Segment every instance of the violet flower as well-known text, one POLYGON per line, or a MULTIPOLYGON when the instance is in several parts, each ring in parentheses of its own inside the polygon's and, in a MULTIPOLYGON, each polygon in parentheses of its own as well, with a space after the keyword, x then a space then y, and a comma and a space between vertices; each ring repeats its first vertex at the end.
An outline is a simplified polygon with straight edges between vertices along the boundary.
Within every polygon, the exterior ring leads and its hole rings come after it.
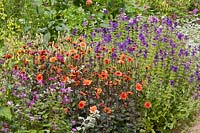
POLYGON ((66 104, 70 102, 70 98, 69 100, 66 95, 63 95, 63 97, 62 104, 66 104))
POLYGON ((182 33, 177 33, 177 38, 180 40, 182 40, 184 36, 182 33))
POLYGON ((112 60, 113 59, 116 59, 117 57, 117 55, 114 51, 111 55, 112 60))
POLYGON ((110 20, 109 25, 114 31, 118 26, 118 22, 116 21, 111 21, 110 20))
POLYGON ((108 15, 108 10, 107 9, 103 9, 104 14, 107 15, 108 15))
POLYGON ((90 16, 90 20, 94 20, 94 16, 96 15, 93 14, 91 15, 90 16))
POLYGON ((176 44, 171 40, 169 42, 172 48, 176 48, 176 44))
POLYGON ((131 27, 136 24, 137 24, 137 18, 132 19, 134 18, 130 18, 129 21, 129 26, 131 27))
POLYGON ((76 36, 76 35, 78 31, 77 27, 76 29, 75 27, 72 31, 72 35, 75 36, 76 36))
POLYGON ((85 26, 89 25, 88 24, 87 20, 83 20, 83 21, 82 25, 85 26))
POLYGON ((177 72, 178 71, 178 67, 174 65, 173 66, 172 64, 171 69, 173 72, 177 72))
POLYGON ((104 42, 107 43, 111 42, 112 38, 111 34, 104 34, 103 37, 104 42))
POLYGON ((90 35, 92 38, 96 37, 96 32, 91 32, 90 35))
POLYGON ((170 85, 174 86, 175 82, 174 80, 170 80, 170 85))

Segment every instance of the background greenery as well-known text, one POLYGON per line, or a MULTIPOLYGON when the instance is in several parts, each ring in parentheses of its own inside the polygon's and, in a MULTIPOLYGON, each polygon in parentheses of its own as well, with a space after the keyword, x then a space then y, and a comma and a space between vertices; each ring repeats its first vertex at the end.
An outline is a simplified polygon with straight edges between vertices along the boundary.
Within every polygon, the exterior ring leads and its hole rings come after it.
POLYGON ((44 34, 46 40, 55 40, 59 33, 67 33, 71 32, 74 28, 83 29, 82 23, 85 20, 89 21, 92 14, 96 18, 96 26, 100 22, 105 21, 106 17, 113 18, 119 13, 121 8, 123 8, 127 14, 127 15, 131 17, 136 16, 139 14, 146 15, 157 15, 162 16, 166 15, 175 17, 176 16, 185 16, 189 14, 189 11, 191 11, 195 8, 199 9, 199 0, 177 0, 179 1, 171 0, 162 0, 164 1, 156 0, 94 0, 92 6, 88 7, 85 4, 85 0, 29 0, 2 0, 0 3, 0 29, 1 27, 0 36, 0 46, 2 46, 8 42, 13 40, 17 37, 26 34, 30 34, 33 36, 40 33, 44 34), (107 9, 109 13, 109 16, 107 16, 103 13, 103 9, 107 9))

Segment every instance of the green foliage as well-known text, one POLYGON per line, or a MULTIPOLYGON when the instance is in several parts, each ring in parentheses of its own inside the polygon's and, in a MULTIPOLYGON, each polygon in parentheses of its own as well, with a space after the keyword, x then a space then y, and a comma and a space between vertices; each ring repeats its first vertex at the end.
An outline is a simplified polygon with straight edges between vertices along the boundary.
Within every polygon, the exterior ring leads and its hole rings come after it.
POLYGON ((198 6, 199 2, 198 0, 161 0, 163 1, 157 0, 140 0, 136 1, 137 5, 144 7, 146 7, 146 14, 151 14, 164 15, 171 16, 173 14, 179 16, 184 16, 188 15, 189 11, 193 10, 194 8, 198 6))
POLYGON ((135 16, 139 14, 148 15, 158 14, 159 15, 169 15, 173 14, 178 15, 183 15, 187 14, 187 8, 190 10, 195 7, 198 9, 198 1, 194 0, 186 1, 188 0, 174 1, 161 1, 157 0, 151 1, 145 1, 141 0, 137 1, 117 0, 113 1, 114 0, 94 0, 92 6, 86 6, 85 0, 75 0, 71 1, 65 0, 49 0, 45 1, 39 0, 2 0, 1 3, 1 7, 0 11, 1 17, 1 22, 0 26, 2 30, 1 31, 1 36, 0 38, 2 47, 4 43, 5 37, 11 38, 9 37, 13 35, 13 38, 22 34, 30 34, 35 36, 38 32, 50 37, 49 38, 50 41, 55 40, 59 33, 63 33, 62 34, 71 32, 75 28, 81 29, 83 20, 89 21, 89 17, 92 15, 97 15, 100 19, 94 24, 98 26, 99 22, 104 21, 107 16, 100 15, 103 9, 107 9, 109 13, 107 17, 111 18, 115 18, 119 12, 122 7, 129 16, 135 16))
POLYGON ((1 119, 2 117, 8 120, 11 120, 12 116, 11 114, 10 107, 2 106, 0 106, 0 115, 1 119))

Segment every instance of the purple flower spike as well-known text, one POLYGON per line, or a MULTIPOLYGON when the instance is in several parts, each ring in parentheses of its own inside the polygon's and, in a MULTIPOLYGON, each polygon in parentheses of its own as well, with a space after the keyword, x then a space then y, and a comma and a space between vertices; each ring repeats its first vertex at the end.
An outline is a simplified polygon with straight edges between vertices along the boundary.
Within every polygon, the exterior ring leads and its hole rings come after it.
POLYGON ((103 37, 104 42, 107 43, 111 42, 112 38, 111 34, 104 34, 103 37))
POLYGON ((191 84, 194 80, 194 75, 191 75, 190 78, 190 82, 191 84))
POLYGON ((145 38, 143 34, 141 32, 139 35, 139 40, 140 38, 141 42, 145 42, 145 38))
POLYGON ((85 19, 82 24, 83 26, 87 26, 88 24, 88 23, 85 19))
POLYGON ((170 85, 174 86, 175 82, 174 80, 170 80, 170 85))
POLYGON ((183 39, 184 35, 180 33, 178 33, 177 36, 178 39, 181 40, 183 39))
POLYGON ((137 19, 130 18, 129 21, 129 26, 134 26, 132 25, 137 24, 137 19))
POLYGON ((171 69, 173 72, 177 72, 178 71, 178 67, 174 65, 173 66, 172 64, 171 69))
POLYGON ((72 30, 72 35, 76 36, 75 35, 77 34, 78 30, 78 29, 76 29, 76 28, 72 30))
POLYGON ((200 82, 200 76, 198 76, 197 81, 200 82))
POLYGON ((169 42, 172 48, 176 48, 176 45, 171 39, 170 42, 169 42))
POLYGON ((108 10, 107 9, 103 9, 104 14, 107 15, 108 15, 108 10))
POLYGON ((90 34, 92 38, 96 37, 96 32, 91 32, 91 34, 90 34))
POLYGON ((90 17, 90 20, 94 20, 94 15, 93 13, 90 17))
POLYGON ((117 58, 117 54, 116 53, 112 53, 111 56, 112 59, 116 59, 117 58))

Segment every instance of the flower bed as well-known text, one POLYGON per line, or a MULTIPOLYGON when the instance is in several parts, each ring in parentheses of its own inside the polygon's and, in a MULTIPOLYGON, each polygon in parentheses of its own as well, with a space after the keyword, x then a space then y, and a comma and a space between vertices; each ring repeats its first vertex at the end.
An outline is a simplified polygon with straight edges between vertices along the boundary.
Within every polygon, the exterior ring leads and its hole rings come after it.
POLYGON ((30 42, 13 51, 8 51, 1 60, 1 89, 0 93, 2 109, 6 113, 2 115, 1 123, 3 132, 103 132, 107 133, 112 132, 167 132, 178 126, 180 122, 190 120, 197 109, 199 104, 200 77, 199 66, 199 46, 191 47, 187 48, 185 42, 188 38, 184 34, 177 32, 176 28, 177 24, 172 22, 168 17, 161 20, 155 17, 151 16, 147 20, 140 16, 133 18, 129 18, 122 12, 117 19, 102 24, 102 28, 95 28, 90 34, 74 35, 69 35, 66 37, 60 37, 56 43, 52 42, 45 46, 37 39, 30 42))

